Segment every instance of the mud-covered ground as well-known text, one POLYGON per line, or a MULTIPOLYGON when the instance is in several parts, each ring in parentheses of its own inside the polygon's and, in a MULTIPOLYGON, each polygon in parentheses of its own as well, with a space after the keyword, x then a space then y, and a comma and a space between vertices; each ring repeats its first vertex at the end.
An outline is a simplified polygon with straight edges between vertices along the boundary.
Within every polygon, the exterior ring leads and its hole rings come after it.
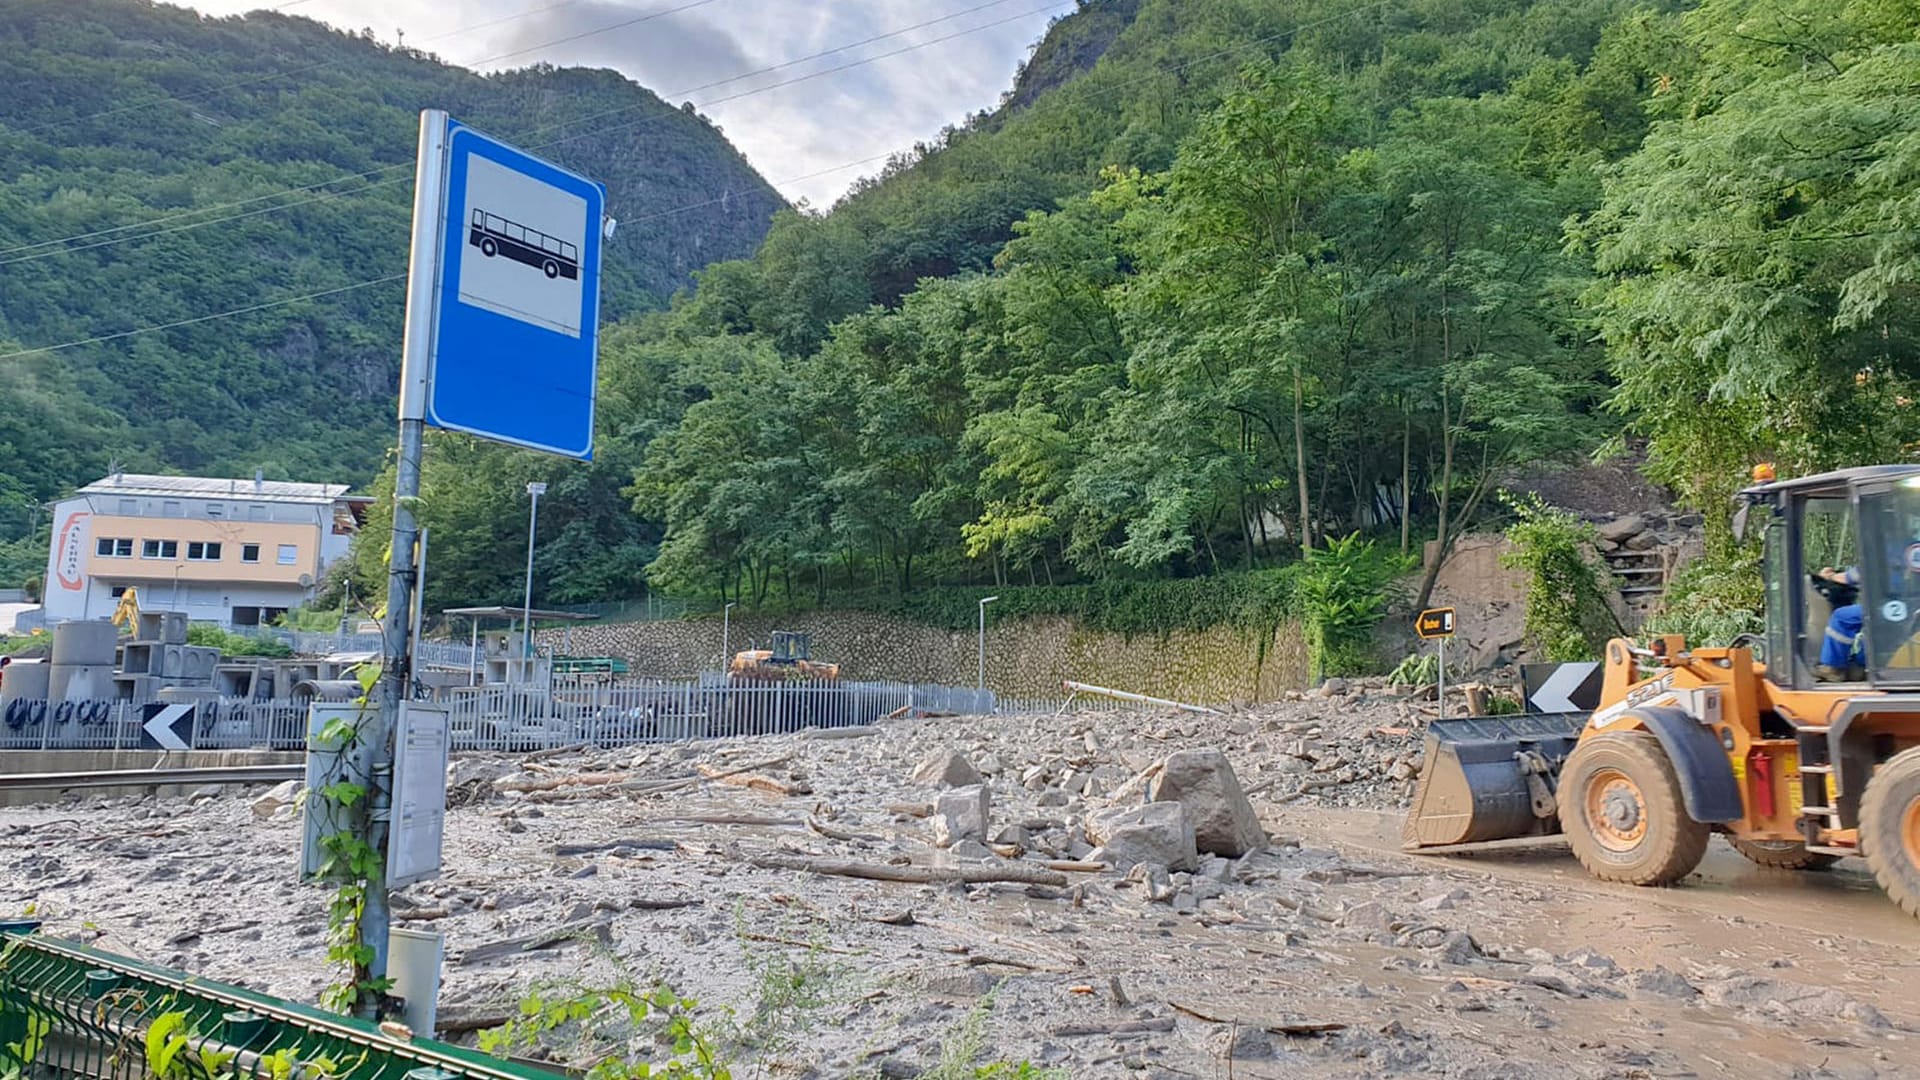
MULTIPOLYGON (((1719 843, 1702 872, 1675 890, 1632 890, 1593 883, 1554 841, 1447 859, 1399 853, 1396 829, 1418 763, 1420 706, 1375 687, 1219 717, 1138 712, 885 721, 868 736, 783 738, 455 761, 444 876, 402 893, 404 925, 443 931, 449 948, 441 1022, 464 1030, 510 1014, 529 990, 555 982, 661 981, 699 1002, 705 1023, 729 1036, 737 1076, 914 1076, 977 1048, 976 1063, 1029 1061, 1069 1076, 1920 1077, 1920 927, 1875 893, 1859 866, 1797 876, 1753 870, 1719 843), (917 884, 868 880, 764 865, 826 859, 880 867, 1044 868, 1089 853, 1081 822, 1127 781, 1172 750, 1223 748, 1273 840, 1265 850, 1166 878, 1068 870, 1049 883, 917 884), (935 846, 925 809, 939 790, 912 780, 916 763, 945 748, 963 753, 990 781, 990 833, 1020 849, 967 861, 935 846)), ((290 997, 313 1001, 324 985, 324 892, 295 883, 299 820, 250 789, 162 800, 85 798, 0 813, 0 914, 33 902, 52 933, 290 997)))

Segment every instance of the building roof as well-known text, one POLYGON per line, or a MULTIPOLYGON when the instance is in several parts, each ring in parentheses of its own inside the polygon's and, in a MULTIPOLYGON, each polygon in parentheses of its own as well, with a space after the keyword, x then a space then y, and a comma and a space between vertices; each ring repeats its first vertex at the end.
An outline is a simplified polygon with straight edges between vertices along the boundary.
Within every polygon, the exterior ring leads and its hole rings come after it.
MULTIPOLYGON (((487 619, 519 621, 523 614, 522 607, 494 606, 447 609, 440 614, 476 619, 487 619)), ((573 612, 533 609, 530 614, 535 621, 595 621, 598 615, 573 612)))
POLYGON ((114 474, 85 486, 79 492, 84 495, 220 498, 259 502, 331 503, 349 491, 349 485, 335 484, 132 474, 114 474))

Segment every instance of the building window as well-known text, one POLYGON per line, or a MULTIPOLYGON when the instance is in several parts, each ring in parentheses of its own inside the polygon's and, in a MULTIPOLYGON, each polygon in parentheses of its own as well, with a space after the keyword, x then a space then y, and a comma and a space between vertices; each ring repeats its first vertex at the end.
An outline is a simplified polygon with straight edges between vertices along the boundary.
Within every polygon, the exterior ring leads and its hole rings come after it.
POLYGON ((142 557, 146 559, 174 559, 178 557, 178 542, 173 540, 144 540, 142 546, 142 557))
POLYGON ((277 561, 279 565, 295 565, 298 557, 297 545, 288 544, 280 544, 277 551, 277 561))
POLYGON ((250 543, 242 545, 242 555, 241 562, 246 563, 260 563, 260 545, 256 543, 250 543))
POLYGON ((224 515, 224 507, 220 504, 210 502, 206 504, 205 509, 206 515, 210 518, 222 518, 224 515))
POLYGON ((262 504, 250 504, 247 509, 248 516, 248 520, 253 521, 265 521, 268 517, 267 507, 262 504))
POLYGON ((183 516, 181 503, 177 501, 168 500, 163 502, 163 516, 168 517, 179 517, 183 516))
POLYGON ((113 586, 110 590, 110 596, 114 599, 121 599, 130 587, 122 585, 123 586, 113 586))
POLYGON ((116 558, 131 558, 133 554, 133 540, 124 538, 98 538, 96 545, 96 554, 101 557, 116 558))
POLYGON ((189 542, 187 556, 188 561, 219 561, 222 557, 222 544, 218 542, 189 542))
POLYGON ((119 499, 119 514, 123 516, 134 516, 138 514, 139 510, 137 499, 119 499))

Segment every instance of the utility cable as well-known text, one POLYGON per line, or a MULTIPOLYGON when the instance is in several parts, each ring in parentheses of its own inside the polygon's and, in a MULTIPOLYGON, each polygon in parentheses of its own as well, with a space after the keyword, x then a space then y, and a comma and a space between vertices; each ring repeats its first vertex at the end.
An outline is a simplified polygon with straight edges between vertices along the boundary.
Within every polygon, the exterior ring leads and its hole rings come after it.
POLYGON ((402 280, 408 275, 400 273, 338 287, 256 304, 227 311, 51 345, 18 350, 0 355, 0 361, 116 340, 143 334, 178 328, 290 305, 402 280))
MULTIPOLYGON (((406 179, 405 175, 343 191, 321 191, 334 185, 368 179, 416 166, 409 160, 361 173, 335 177, 304 187, 282 190, 227 203, 181 211, 140 222, 0 250, 0 267, 70 252, 83 251, 153 236, 164 235, 363 192, 377 186, 406 179), (263 210, 198 220, 171 228, 120 237, 116 234, 279 198, 316 192, 315 197, 284 202, 263 210), (73 247, 60 247, 84 240, 96 242, 73 247)), ((700 103, 696 109, 738 100, 927 47, 1066 5, 1058 3, 1000 19, 948 35, 872 57, 700 103)), ((661 100, 748 79, 909 32, 1004 3, 1010 0, 991 0, 959 12, 907 26, 891 32, 683 90, 654 96, 661 100)), ((610 131, 662 122, 676 114, 670 111, 640 120, 583 131, 527 148, 534 151, 610 131)), ((577 121, 565 121, 535 131, 552 130, 577 121)))
MULTIPOLYGON (((253 305, 233 310, 120 332, 0 354, 0 360, 7 360, 203 323, 334 295, 401 280, 408 275, 400 273, 335 288, 253 305)), ((1378 0, 1337 16, 1319 20, 1184 62, 1166 70, 1176 71, 1264 44, 1268 44, 1366 11, 1389 5, 1396 0, 1378 0)), ((814 178, 894 156, 904 151, 895 151, 846 163, 811 173, 774 182, 780 184, 814 178)), ((724 202, 731 196, 723 195, 716 198, 639 216, 632 221, 649 221, 724 202)), ((1115 85, 1096 92, 1094 96, 1104 96, 1146 81, 1149 76, 1115 85)))
MULTIPOLYGON (((167 94, 69 119, 55 120, 17 130, 21 134, 31 134, 50 128, 121 114, 171 102, 185 102, 230 90, 242 88, 338 65, 343 60, 329 59, 294 68, 271 71, 185 94, 167 94)), ((693 0, 677 7, 657 10, 605 27, 522 48, 509 53, 452 66, 471 68, 637 24, 713 3, 719 0, 693 0)), ((579 3, 584 0, 558 0, 547 5, 444 32, 420 39, 419 44, 426 44, 488 28, 579 3)), ((295 0, 270 10, 278 11, 310 0, 295 0)))

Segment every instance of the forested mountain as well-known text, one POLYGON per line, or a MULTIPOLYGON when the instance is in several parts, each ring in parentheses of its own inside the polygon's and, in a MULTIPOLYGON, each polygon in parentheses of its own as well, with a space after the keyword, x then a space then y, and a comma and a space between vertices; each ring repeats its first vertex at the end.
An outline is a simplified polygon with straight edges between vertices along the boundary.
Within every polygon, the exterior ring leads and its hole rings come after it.
POLYGON ((0 17, 0 354, 87 338, 110 339, 51 353, 0 357, 0 542, 20 535, 35 503, 103 474, 112 460, 131 470, 247 475, 261 465, 274 477, 368 482, 392 437, 403 283, 352 286, 405 272, 418 109, 434 106, 603 181, 620 228, 606 253, 603 310, 613 319, 659 306, 708 262, 752 253, 782 201, 712 125, 612 72, 538 67, 488 77, 287 14, 215 19, 143 0, 6 0, 0 17), (127 331, 319 293, 314 300, 118 339, 127 331))
MULTIPOLYGON (((436 532, 431 603, 517 598, 527 479, 547 479, 535 589, 542 602, 608 599, 656 587, 753 603, 802 603, 945 583, 1126 582, 1286 564, 1356 529, 1408 549, 1495 510, 1501 479, 1517 466, 1587 454, 1629 435, 1648 440, 1653 470, 1716 523, 1752 462, 1773 459, 1784 474, 1913 454, 1920 210, 1920 1, 1886 0, 1088 0, 1052 27, 998 107, 965 119, 822 213, 782 212, 753 256, 709 265, 667 310, 629 315, 603 343, 599 461, 576 467, 451 437, 432 440, 423 513, 436 532)), ((363 596, 383 581, 378 523, 354 558, 363 596)))
MULTIPOLYGON (((601 464, 568 470, 501 450, 448 443, 428 485, 483 535, 475 552, 516 546, 509 522, 525 478, 561 478, 550 511, 562 539, 539 556, 541 596, 582 600, 639 588, 639 568, 668 590, 783 603, 941 583, 1116 581, 1275 565, 1354 529, 1409 548, 1498 508, 1499 482, 1514 466, 1591 453, 1630 435, 1649 440, 1653 473, 1722 525, 1729 495, 1759 459, 1791 473, 1912 454, 1920 245, 1920 3, 1898 0, 1086 0, 1041 42, 998 109, 976 115, 886 170, 825 215, 784 213, 754 258, 714 265, 668 311, 629 320, 605 350, 601 464)), ((507 599, 512 578, 440 543, 441 599, 507 599)), ((380 552, 367 550, 358 571, 374 586, 380 552)))

